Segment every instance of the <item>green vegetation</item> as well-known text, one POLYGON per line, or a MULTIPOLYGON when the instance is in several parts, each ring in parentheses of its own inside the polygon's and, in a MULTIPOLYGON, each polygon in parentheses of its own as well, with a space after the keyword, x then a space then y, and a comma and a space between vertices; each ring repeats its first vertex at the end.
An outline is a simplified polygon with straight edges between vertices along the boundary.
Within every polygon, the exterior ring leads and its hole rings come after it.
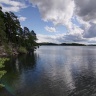
POLYGON ((22 54, 26 54, 27 53, 27 49, 24 47, 19 47, 18 52, 22 54))
MULTIPOLYGON (((9 58, 0 58, 0 79, 6 72, 7 71, 1 69, 5 66, 4 65, 5 61, 9 60, 7 59, 9 58)), ((3 87, 2 83, 1 85, 0 83, 0 87, 3 87)))
POLYGON ((31 32, 27 27, 22 28, 19 21, 18 17, 12 12, 4 12, 2 11, 2 7, 0 7, 0 46, 6 46, 4 47, 6 51, 7 49, 8 54, 12 54, 12 49, 15 49, 13 48, 18 49, 20 46, 21 48, 20 47, 21 51, 23 47, 24 50, 24 48, 28 51, 33 48, 35 47, 33 46, 37 46, 36 40, 37 40, 36 34, 33 29, 31 32))

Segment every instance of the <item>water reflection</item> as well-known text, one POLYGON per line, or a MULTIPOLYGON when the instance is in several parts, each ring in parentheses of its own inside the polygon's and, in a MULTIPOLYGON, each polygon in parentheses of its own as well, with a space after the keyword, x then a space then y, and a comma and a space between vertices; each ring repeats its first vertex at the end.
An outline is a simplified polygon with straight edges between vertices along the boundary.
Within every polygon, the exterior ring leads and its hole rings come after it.
POLYGON ((7 70, 7 74, 2 78, 2 82, 5 84, 7 89, 13 94, 17 96, 95 96, 96 94, 96 48, 94 47, 89 46, 89 47, 75 47, 70 46, 66 47, 62 46, 53 47, 51 46, 47 47, 41 46, 36 52, 30 55, 25 55, 19 56, 15 58, 12 57, 8 63, 6 65, 5 69, 7 70))
MULTIPOLYGON (((34 71, 36 67, 36 60, 38 57, 36 54, 32 53, 33 54, 24 55, 16 57, 10 57, 10 60, 7 62, 6 63, 5 70, 7 71, 7 75, 6 73, 4 77, 3 77, 1 82, 6 86, 7 90, 13 94, 16 94, 16 90, 22 89, 22 86, 23 88, 25 84, 29 82, 27 81, 26 80, 27 77, 26 74, 28 71, 34 71)), ((29 79, 31 78, 29 77, 28 77, 29 79)))

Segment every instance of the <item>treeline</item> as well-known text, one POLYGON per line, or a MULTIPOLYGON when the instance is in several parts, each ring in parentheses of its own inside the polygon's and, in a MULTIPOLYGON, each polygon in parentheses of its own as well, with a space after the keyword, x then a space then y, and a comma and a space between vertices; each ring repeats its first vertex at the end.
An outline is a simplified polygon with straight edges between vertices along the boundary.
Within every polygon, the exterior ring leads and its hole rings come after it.
POLYGON ((38 43, 38 45, 59 45, 59 44, 47 42, 41 42, 43 43, 38 43))
POLYGON ((20 48, 20 46, 22 50, 22 48, 24 49, 25 47, 28 51, 29 50, 35 47, 36 46, 37 46, 36 40, 37 40, 36 34, 33 30, 31 31, 26 27, 22 28, 20 24, 20 22, 17 16, 12 12, 4 12, 2 11, 2 7, 0 7, 0 46, 5 45, 5 46, 7 45, 11 45, 12 47, 16 47, 20 48))
POLYGON ((50 45, 54 46, 52 45, 56 46, 54 45, 59 46, 87 46, 85 44, 73 43, 63 43, 59 44, 47 42, 42 42, 44 43, 38 43, 38 45, 50 45))
POLYGON ((66 46, 87 46, 85 44, 73 43, 63 43, 59 45, 66 46))

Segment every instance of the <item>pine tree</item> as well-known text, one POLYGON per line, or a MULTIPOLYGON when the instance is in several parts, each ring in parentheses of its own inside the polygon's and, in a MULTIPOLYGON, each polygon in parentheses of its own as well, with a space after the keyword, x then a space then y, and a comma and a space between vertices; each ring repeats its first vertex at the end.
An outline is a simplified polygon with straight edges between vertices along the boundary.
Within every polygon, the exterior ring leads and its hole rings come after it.
POLYGON ((0 6, 0 45, 2 45, 5 41, 6 43, 6 38, 7 40, 5 30, 6 29, 4 21, 4 13, 2 12, 2 8, 0 6))

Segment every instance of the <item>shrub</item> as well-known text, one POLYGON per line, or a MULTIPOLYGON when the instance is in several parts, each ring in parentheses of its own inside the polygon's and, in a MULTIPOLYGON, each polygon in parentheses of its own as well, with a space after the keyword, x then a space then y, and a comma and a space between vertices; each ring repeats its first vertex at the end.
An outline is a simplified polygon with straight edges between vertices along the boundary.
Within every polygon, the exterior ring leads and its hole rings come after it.
POLYGON ((22 54, 27 54, 27 49, 26 48, 21 46, 21 47, 18 48, 18 52, 22 54))
POLYGON ((12 55, 12 52, 11 47, 9 47, 5 42, 4 47, 4 48, 7 54, 12 55))
MULTIPOLYGON (((4 66, 5 61, 9 60, 7 59, 9 58, 0 58, 0 78, 7 72, 5 70, 1 70, 4 66)), ((0 84, 0 87, 3 87, 5 85, 0 84)))

